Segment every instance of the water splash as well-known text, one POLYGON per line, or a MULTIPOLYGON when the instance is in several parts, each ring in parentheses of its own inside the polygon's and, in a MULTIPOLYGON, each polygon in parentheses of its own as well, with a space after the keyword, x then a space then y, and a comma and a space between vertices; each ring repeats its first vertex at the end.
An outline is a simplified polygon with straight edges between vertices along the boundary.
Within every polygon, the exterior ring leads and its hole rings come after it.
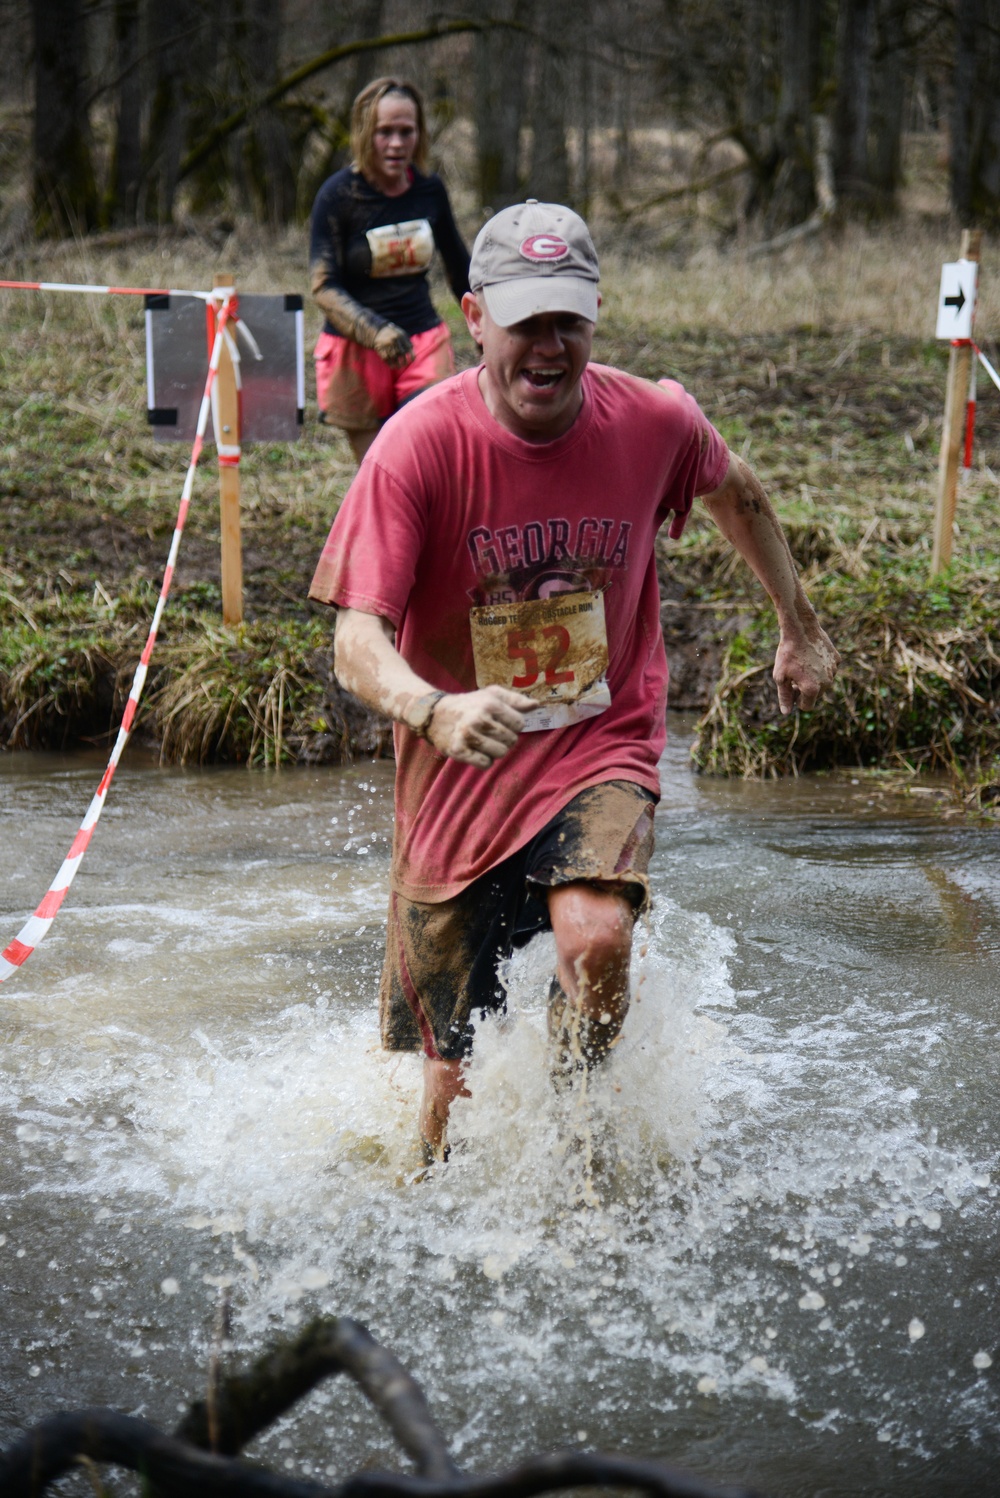
MULTIPOLYGON (((220 1289, 232 1295, 241 1350, 319 1310, 360 1316, 414 1367, 462 1457, 496 1466, 524 1450, 579 1441, 694 1460, 715 1433, 744 1429, 759 1472, 781 1472, 782 1457, 850 1438, 859 1450, 920 1461, 953 1445, 986 1451, 997 1425, 988 1328, 997 1298, 989 1270, 996 1192, 971 1112, 956 1113, 947 1077, 974 1082, 990 1013, 937 969, 927 998, 928 941, 918 946, 925 984, 884 965, 885 946, 840 933, 859 860, 813 864, 839 887, 835 930, 823 928, 816 904, 798 909, 802 860, 782 874, 782 853, 696 809, 685 844, 676 824, 653 870, 658 912, 635 960, 635 1000, 621 1043, 583 1096, 550 1087, 545 1015, 552 939, 539 939, 510 965, 508 1015, 482 1025, 470 1071, 472 1099, 455 1104, 453 1160, 419 1182, 414 1144, 420 1061, 379 1051, 373 1002, 381 939, 388 780, 356 780, 318 807, 290 777, 290 789, 248 830, 245 780, 212 780, 211 804, 192 793, 172 869, 139 879, 139 839, 114 894, 74 953, 57 945, 53 988, 25 994, 13 1010, 0 1070, 0 1112, 11 1142, 0 1176, 6 1215, 0 1254, 17 1357, 48 1397, 120 1399, 118 1378, 156 1407, 191 1393, 220 1289), (678 897, 679 858, 699 893, 678 897), (62 1340, 36 1334, 36 1310, 62 1340), (785 926, 758 903, 765 887, 785 926)), ((264 1442, 271 1460, 288 1440, 320 1472, 390 1457, 367 1413, 328 1389, 264 1442)), ((884 837, 894 890, 901 876, 900 836, 884 837)), ((866 858, 864 888, 874 903, 879 883, 866 858)), ((982 862, 966 884, 996 887, 982 862)))

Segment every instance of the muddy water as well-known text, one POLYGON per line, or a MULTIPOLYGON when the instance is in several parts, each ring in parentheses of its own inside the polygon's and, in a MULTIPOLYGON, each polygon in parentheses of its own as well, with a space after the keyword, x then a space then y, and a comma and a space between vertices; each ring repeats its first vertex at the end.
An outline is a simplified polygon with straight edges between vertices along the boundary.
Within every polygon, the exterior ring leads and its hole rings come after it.
MULTIPOLYGON (((240 1357, 318 1311, 355 1314, 386 1339, 420 1377, 463 1465, 486 1469, 567 1442, 664 1456, 707 1473, 751 1479, 772 1495, 993 1492, 998 1464, 997 959, 1000 948, 1000 855, 995 832, 932 818, 925 802, 883 802, 866 782, 733 786, 688 776, 683 728, 669 748, 654 870, 657 910, 636 959, 637 1002, 611 1066, 583 1097, 554 1098, 547 1084, 543 1000, 551 954, 542 938, 511 969, 508 1019, 484 1026, 472 1071, 473 1100, 456 1105, 454 1161, 422 1184, 410 1181, 418 1063, 379 1054, 374 1011, 388 861, 391 766, 259 774, 124 766, 69 904, 38 954, 0 993, 4 1043, 0 1056, 0 1440, 57 1406, 110 1403, 169 1425, 188 1398, 202 1392, 219 1288, 229 1288, 240 1357)), ((56 869, 99 774, 99 762, 10 755, 0 761, 0 916, 12 935, 56 869)), ((269 1465, 323 1477, 395 1459, 377 1424, 348 1388, 333 1384, 257 1445, 269 1465)))

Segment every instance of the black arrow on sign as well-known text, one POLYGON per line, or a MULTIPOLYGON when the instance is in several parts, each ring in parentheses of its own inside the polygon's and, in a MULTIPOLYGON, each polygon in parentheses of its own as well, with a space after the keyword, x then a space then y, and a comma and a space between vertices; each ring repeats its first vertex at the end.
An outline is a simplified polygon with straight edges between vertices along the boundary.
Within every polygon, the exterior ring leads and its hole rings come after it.
POLYGON ((966 300, 963 289, 960 287, 958 295, 944 298, 944 304, 946 307, 951 306, 955 307, 957 314, 960 314, 966 300))

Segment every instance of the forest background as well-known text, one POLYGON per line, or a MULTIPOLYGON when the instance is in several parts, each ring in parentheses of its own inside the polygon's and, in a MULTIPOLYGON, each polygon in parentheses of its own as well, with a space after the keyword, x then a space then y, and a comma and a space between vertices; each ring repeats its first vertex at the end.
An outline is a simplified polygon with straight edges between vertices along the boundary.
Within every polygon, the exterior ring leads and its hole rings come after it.
MULTIPOLYGON (((846 659, 834 697, 816 712, 780 720, 766 675, 775 622, 756 587, 704 523, 660 556, 664 625, 674 673, 673 704, 703 712, 696 757, 704 769, 753 775, 850 764, 910 785, 922 770, 948 771, 952 792, 977 809, 1000 796, 994 616, 1000 391, 983 394, 975 469, 963 488, 953 566, 931 582, 928 547, 947 352, 931 339, 939 263, 957 256, 959 226, 987 230, 979 338, 995 355, 989 230, 1000 216, 1000 0, 615 1, 479 0, 450 12, 407 0, 233 0, 225 6, 185 0, 3 0, 0 66, 0 249, 4 277, 204 286, 221 265, 248 291, 304 290, 305 223, 317 186, 346 161, 349 102, 369 77, 391 71, 415 80, 428 97, 436 158, 469 239, 488 213, 525 195, 571 202, 590 217, 601 250, 607 296, 595 355, 643 374, 682 377, 736 450, 749 453, 776 497, 813 596, 846 659)), ((135 307, 0 292, 4 497, 0 534, 0 740, 10 748, 109 741, 130 677, 138 629, 152 607, 180 484, 178 453, 152 442, 143 422, 143 354, 135 307)), ((232 632, 218 624, 217 522, 210 499, 193 518, 138 732, 167 758, 332 759, 386 749, 386 732, 340 693, 330 666, 329 619, 302 602, 312 563, 352 469, 345 448, 311 413, 300 444, 249 450, 243 463, 247 622, 232 632)), ((436 292, 465 364, 475 355, 442 282, 436 292)))

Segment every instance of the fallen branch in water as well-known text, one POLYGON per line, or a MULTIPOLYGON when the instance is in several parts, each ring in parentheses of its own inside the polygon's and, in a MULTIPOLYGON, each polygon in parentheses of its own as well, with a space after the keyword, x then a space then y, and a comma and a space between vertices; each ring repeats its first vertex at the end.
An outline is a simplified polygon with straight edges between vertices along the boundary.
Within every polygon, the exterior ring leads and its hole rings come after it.
POLYGON ((217 1451, 209 1453, 209 1411, 204 1403, 195 1404, 174 1435, 168 1435, 146 1421, 108 1409, 86 1409, 52 1415, 27 1431, 0 1458, 0 1490, 6 1498, 34 1498, 83 1460, 117 1465, 140 1473, 157 1498, 377 1498, 521 1498, 583 1486, 625 1487, 661 1498, 755 1498, 748 1488, 712 1484, 659 1462, 572 1451, 534 1457, 495 1476, 466 1475, 456 1466, 419 1386, 399 1361, 350 1318, 320 1318, 309 1325, 294 1342, 267 1351, 247 1372, 222 1379, 214 1395, 211 1425, 217 1451), (278 1475, 236 1459, 237 1452, 325 1377, 346 1372, 376 1408, 418 1470, 415 1475, 363 1471, 334 1487, 278 1475))
MULTIPOLYGON (((218 1434, 215 1451, 233 1456, 325 1378, 343 1372, 350 1375, 387 1423, 400 1446, 415 1463, 420 1476, 440 1481, 460 1474, 434 1421, 421 1388, 400 1362, 358 1323, 344 1317, 312 1321, 292 1343, 281 1345, 264 1354, 247 1373, 222 1379, 215 1401, 218 1434)), ((207 1450, 210 1444, 207 1404, 198 1402, 178 1428, 175 1437, 207 1450)))

